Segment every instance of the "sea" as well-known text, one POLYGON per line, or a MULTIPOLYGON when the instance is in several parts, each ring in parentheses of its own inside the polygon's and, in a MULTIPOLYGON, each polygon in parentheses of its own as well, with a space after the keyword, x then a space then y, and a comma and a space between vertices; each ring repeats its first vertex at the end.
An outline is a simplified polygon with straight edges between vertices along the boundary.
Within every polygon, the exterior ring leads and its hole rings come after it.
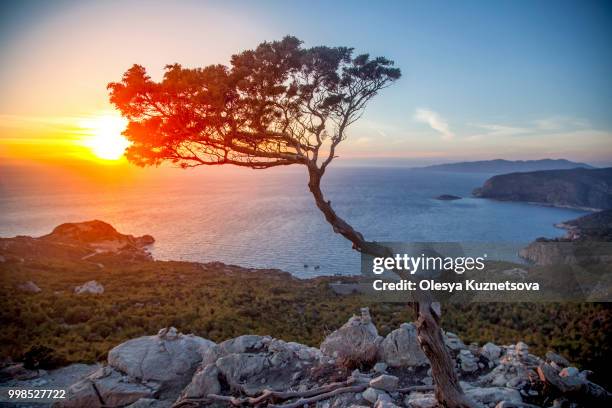
MULTIPOLYGON (((4 168, 0 173, 0 236, 30 235, 35 236, 46 234, 61 223, 99 219, 111 224, 122 233, 137 235, 150 234, 157 240, 150 250, 155 259, 206 262, 216 261, 252 268, 277 268, 302 278, 324 275, 354 275, 360 273, 360 257, 344 238, 334 233, 316 207, 308 189, 306 171, 300 168, 257 170, 212 167, 182 170, 175 168, 154 169, 116 168, 110 166, 95 173, 78 169, 50 170, 46 168, 4 168)), ((401 167, 330 167, 323 180, 323 190, 338 214, 351 224, 369 240, 411 242, 494 242, 525 243, 540 237, 558 237, 565 233, 554 224, 584 215, 584 211, 510 202, 502 202, 471 197, 471 191, 482 184, 491 174, 431 172, 401 167), (455 201, 439 201, 434 198, 442 194, 456 195, 463 198, 455 201)))

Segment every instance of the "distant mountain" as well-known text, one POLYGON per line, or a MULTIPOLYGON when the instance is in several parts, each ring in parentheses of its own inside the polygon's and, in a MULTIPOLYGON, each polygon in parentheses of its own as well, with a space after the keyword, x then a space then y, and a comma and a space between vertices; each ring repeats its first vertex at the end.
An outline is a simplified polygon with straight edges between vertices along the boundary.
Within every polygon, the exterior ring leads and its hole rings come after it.
POLYGON ((489 198, 506 201, 516 201, 531 202, 563 207, 569 207, 599 209, 612 209, 612 168, 590 169, 579 168, 567 170, 553 170, 497 175, 488 179, 481 188, 475 189, 473 193, 476 197, 489 198))
POLYGON ((584 163, 573 162, 565 159, 517 160, 519 161, 512 161, 500 159, 493 160, 462 162, 436 165, 414 168, 418 170, 454 172, 479 173, 486 173, 499 174, 517 172, 523 172, 547 170, 582 168, 592 169, 594 167, 584 163))

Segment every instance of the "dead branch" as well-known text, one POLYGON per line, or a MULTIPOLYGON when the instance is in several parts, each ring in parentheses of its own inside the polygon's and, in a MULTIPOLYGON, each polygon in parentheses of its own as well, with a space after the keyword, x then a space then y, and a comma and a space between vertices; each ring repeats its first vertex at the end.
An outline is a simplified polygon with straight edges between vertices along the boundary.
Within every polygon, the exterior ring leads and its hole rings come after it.
MULTIPOLYGON (((243 406, 256 406, 267 401, 282 401, 294 398, 298 398, 302 399, 310 397, 315 397, 321 395, 325 395, 336 390, 349 387, 357 381, 353 377, 349 377, 346 381, 327 384, 323 386, 300 392, 298 391, 275 391, 267 389, 262 392, 258 397, 238 397, 212 394, 208 394, 206 398, 190 399, 184 399, 174 404, 171 408, 177 408, 189 406, 198 406, 198 404, 209 403, 213 401, 220 401, 229 403, 234 406, 238 407, 243 406)), ((367 383, 362 384, 367 387, 367 383)))
POLYGON ((309 398, 301 398, 294 402, 285 404, 277 405, 272 404, 268 406, 271 408, 299 408, 306 405, 322 400, 328 399, 341 394, 351 392, 356 393, 364 391, 369 386, 368 383, 361 384, 345 387, 338 388, 332 391, 325 393, 313 396, 309 398))

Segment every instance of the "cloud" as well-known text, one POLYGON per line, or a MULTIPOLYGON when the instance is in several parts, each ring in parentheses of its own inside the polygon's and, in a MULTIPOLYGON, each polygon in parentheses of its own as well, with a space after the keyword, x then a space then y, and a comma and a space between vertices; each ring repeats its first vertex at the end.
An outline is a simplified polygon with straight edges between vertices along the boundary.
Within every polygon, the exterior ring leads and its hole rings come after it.
POLYGON ((415 120, 419 122, 428 124, 431 128, 438 132, 442 135, 442 139, 446 140, 450 140, 454 138, 454 134, 452 133, 446 120, 437 113, 431 110, 421 108, 416 110, 414 117, 415 120))

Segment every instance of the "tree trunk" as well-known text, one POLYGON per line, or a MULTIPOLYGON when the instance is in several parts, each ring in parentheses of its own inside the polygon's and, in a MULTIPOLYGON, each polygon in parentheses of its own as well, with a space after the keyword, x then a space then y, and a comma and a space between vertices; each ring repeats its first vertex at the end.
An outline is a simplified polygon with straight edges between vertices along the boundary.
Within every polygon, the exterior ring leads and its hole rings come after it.
MULTIPOLYGON (((453 361, 445 345, 439 325, 440 314, 432 309, 432 302, 424 300, 418 303, 417 335, 420 346, 430 362, 432 370, 432 376, 436 386, 435 391, 436 399, 441 406, 449 408, 472 408, 477 406, 465 396, 455 373, 453 361)), ((353 243, 353 249, 374 256, 392 256, 392 252, 384 246, 368 242, 364 238, 362 234, 357 231, 349 224, 337 215, 333 209, 330 201, 326 201, 320 187, 321 180, 323 173, 314 163, 309 163, 308 168, 310 177, 308 185, 317 205, 335 232, 340 234, 353 243)))
POLYGON ((416 323, 417 331, 417 338, 422 349, 430 362, 433 377, 436 387, 435 392, 436 398, 440 405, 444 407, 455 408, 466 408, 475 407, 474 403, 465 396, 459 382, 455 369, 453 361, 446 347, 441 330, 438 323, 440 318, 439 311, 434 310, 431 302, 421 300, 418 304, 418 318, 416 323))

